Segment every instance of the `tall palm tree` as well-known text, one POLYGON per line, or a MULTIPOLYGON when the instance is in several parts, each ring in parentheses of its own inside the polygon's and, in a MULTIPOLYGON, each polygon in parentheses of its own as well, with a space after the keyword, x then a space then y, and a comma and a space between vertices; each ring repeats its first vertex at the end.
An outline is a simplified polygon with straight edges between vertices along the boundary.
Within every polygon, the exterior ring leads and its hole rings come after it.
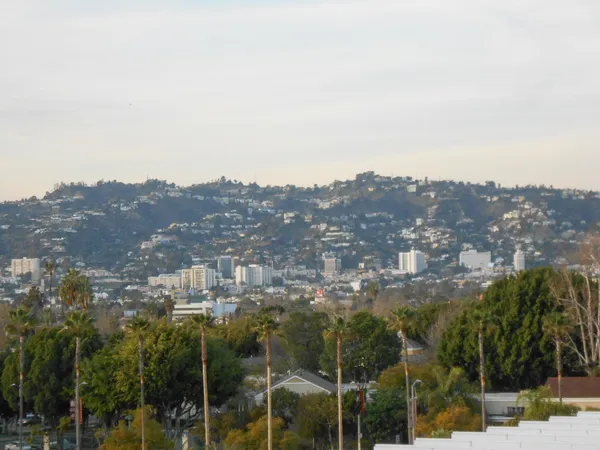
POLYGON ((271 386, 272 382, 271 375, 271 338, 279 325, 270 313, 266 312, 261 312, 255 317, 254 330, 257 334, 259 341, 264 341, 266 350, 267 389, 267 414, 268 436, 268 446, 267 450, 272 450, 272 399, 271 386))
POLYGON ((81 338, 85 333, 93 328, 94 319, 85 311, 73 311, 66 319, 63 327, 63 331, 69 332, 74 334, 76 339, 75 358, 75 412, 76 434, 76 449, 81 450, 81 429, 80 418, 81 414, 80 409, 80 364, 81 338))
POLYGON ((558 386, 559 402, 562 403, 562 345, 566 336, 567 336, 572 332, 573 327, 569 319, 564 313, 558 312, 554 312, 547 315, 543 318, 543 326, 545 333, 553 339, 556 347, 556 354, 557 376, 558 386))
POLYGON ((9 322, 4 329, 6 333, 13 336, 18 336, 19 340, 19 449, 22 450, 23 446, 22 428, 23 420, 23 394, 24 372, 24 340, 27 333, 32 330, 35 325, 35 319, 29 310, 23 308, 19 308, 16 310, 11 310, 9 313, 9 322))
POLYGON ((59 296, 61 300, 61 310, 64 316, 64 306, 73 306, 77 305, 80 289, 79 282, 79 278, 80 274, 77 270, 73 269, 69 269, 69 270, 62 280, 59 287, 59 296))
POLYGON ((400 333, 402 341, 402 345, 404 354, 403 358, 404 362, 406 389, 407 415, 408 439, 410 445, 412 440, 410 430, 412 422, 411 421, 411 410, 410 385, 408 355, 408 346, 407 333, 413 326, 417 316, 417 311, 413 308, 409 306, 398 306, 396 310, 392 311, 390 316, 388 319, 388 326, 393 330, 400 333))
POLYGON ((167 296, 165 296, 163 300, 164 305, 167 316, 167 324, 171 324, 173 317, 173 313, 175 305, 175 301, 167 296))
POLYGON ((486 383, 485 360, 484 336, 493 326, 493 316, 486 310, 480 307, 475 309, 474 309, 469 317, 469 324, 471 328, 478 333, 479 365, 481 392, 481 405, 482 431, 485 431, 487 426, 486 421, 486 407, 485 403, 486 383))
POLYGON ((55 261, 51 259, 50 259, 45 262, 44 267, 45 274, 49 277, 49 296, 47 297, 51 298, 52 296, 52 290, 56 265, 55 261))
POLYGON ((145 427, 145 414, 144 410, 145 406, 144 379, 144 339, 146 331, 151 323, 146 319, 138 316, 128 323, 125 328, 126 333, 137 338, 138 344, 138 359, 140 383, 140 401, 142 414, 141 415, 142 420, 141 424, 142 450, 146 450, 145 427))
POLYGON ((203 393, 205 424, 205 444, 207 448, 210 444, 209 408, 208 399, 207 359, 206 330, 214 324, 214 317, 209 314, 199 314, 191 317, 191 321, 193 325, 200 329, 201 333, 202 368, 203 376, 203 393))
POLYGON ((338 411, 338 430, 339 450, 343 450, 343 421, 342 398, 341 385, 342 387, 342 339, 347 329, 347 325, 345 321, 342 317, 336 317, 325 332, 326 338, 335 336, 337 349, 337 389, 338 411))
POLYGON ((78 286, 79 288, 77 300, 77 304, 82 310, 86 311, 93 298, 93 292, 92 287, 90 281, 88 277, 80 273, 78 280, 78 286))

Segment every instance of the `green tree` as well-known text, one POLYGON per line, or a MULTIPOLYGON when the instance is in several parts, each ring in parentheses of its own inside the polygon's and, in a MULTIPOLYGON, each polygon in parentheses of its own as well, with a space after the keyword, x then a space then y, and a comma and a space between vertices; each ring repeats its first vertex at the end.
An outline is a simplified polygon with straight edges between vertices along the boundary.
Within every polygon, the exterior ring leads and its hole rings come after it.
MULTIPOLYGON (((299 394, 290 391, 284 388, 278 388, 273 391, 272 396, 273 416, 281 418, 284 422, 285 428, 288 428, 296 415, 298 404, 300 398, 299 394)), ((263 401, 266 403, 267 399, 267 393, 265 393, 263 401)))
POLYGON ((517 398, 517 405, 521 405, 525 406, 525 411, 523 417, 526 420, 547 421, 550 416, 575 416, 579 408, 570 404, 558 403, 554 401, 552 392, 549 387, 544 386, 533 389, 522 391, 517 398))
POLYGON ((267 312, 262 312, 257 315, 254 327, 254 331, 257 333, 258 340, 265 342, 266 355, 267 397, 267 433, 268 437, 267 444, 267 450, 273 450, 273 437, 272 414, 272 388, 271 365, 271 339, 273 335, 278 327, 278 324, 272 316, 272 315, 267 312))
MULTIPOLYGON (((24 343, 25 337, 33 328, 35 323, 35 320, 28 309, 21 308, 9 311, 9 322, 4 329, 6 333, 13 336, 18 336, 19 373, 19 426, 20 448, 22 448, 23 403, 24 392, 23 391, 25 363, 24 343)), ((5 394, 6 396, 6 389, 4 389, 5 394)))
POLYGON ((342 341, 343 337, 347 332, 347 325, 345 320, 341 317, 335 317, 332 321, 329 327, 325 332, 325 336, 335 338, 336 346, 337 374, 337 391, 338 413, 338 439, 339 449, 343 450, 343 419, 342 396, 342 392, 341 388, 342 384, 342 341))
POLYGON ((406 398, 404 392, 398 389, 379 389, 371 394, 372 401, 369 403, 364 421, 365 427, 372 441, 380 443, 390 442, 394 442, 396 435, 401 434, 407 429, 406 398))
MULTIPOLYGON (((408 355, 407 333, 412 328, 417 316, 416 310, 414 308, 405 306, 399 306, 396 310, 392 311, 388 321, 389 326, 391 329, 400 333, 402 341, 402 345, 404 353, 404 359, 403 359, 405 371, 406 394, 407 408, 407 423, 409 427, 411 424, 410 389, 410 383, 408 355)), ((409 433, 409 443, 412 443, 410 437, 410 430, 409 433)))
MULTIPOLYGON (((247 424, 246 430, 232 430, 228 435, 225 441, 226 448, 230 450, 262 450, 268 447, 268 439, 265 443, 265 433, 269 437, 268 430, 268 417, 262 416, 257 421, 247 424)), ((280 418, 275 418, 272 422, 272 438, 276 448, 283 450, 297 450, 297 435, 288 431, 284 431, 284 421, 280 418)))
POLYGON ((254 319, 250 316, 243 316, 243 317, 215 327, 210 333, 224 339, 232 350, 240 357, 248 357, 257 356, 260 352, 261 346, 254 328, 254 319))
POLYGON ((559 401, 561 404, 563 400, 562 393, 562 345, 564 341, 569 335, 573 331, 573 327, 568 317, 564 314, 560 312, 553 312, 543 317, 543 324, 544 332, 554 341, 556 349, 556 361, 558 384, 559 401))
POLYGON ((336 426, 338 418, 337 404, 336 397, 325 393, 316 393, 301 396, 298 403, 298 407, 296 417, 296 421, 301 436, 312 441, 314 449, 317 443, 322 444, 327 441, 333 449, 333 442, 332 431, 336 426))
MULTIPOLYGON (((539 268, 520 272, 517 277, 511 276, 495 282, 487 290, 479 307, 484 309, 495 318, 496 323, 493 331, 484 337, 484 346, 492 351, 486 357, 485 371, 488 375, 488 383, 497 391, 511 391, 540 386, 554 371, 554 363, 552 343, 543 330, 543 317, 556 310, 557 306, 551 294, 549 282, 553 279, 553 271, 548 268, 539 268)), ((478 332, 469 326, 469 317, 476 305, 469 305, 462 313, 444 332, 438 348, 438 359, 445 368, 464 367, 470 380, 476 381, 479 371, 478 332)))
POLYGON ((77 450, 81 450, 81 424, 80 419, 81 415, 80 406, 80 387, 81 383, 80 378, 80 365, 81 343, 82 337, 93 328, 94 319, 84 311, 73 311, 66 319, 64 324, 63 331, 71 333, 75 336, 75 359, 74 363, 75 379, 75 413, 76 435, 76 446, 77 450))
POLYGON ((49 259, 45 262, 44 267, 44 269, 45 275, 49 277, 49 293, 48 297, 51 298, 52 296, 52 290, 54 279, 56 268, 56 263, 53 259, 49 259))
MULTIPOLYGON (((150 324, 148 320, 139 316, 136 317, 126 325, 125 331, 137 341, 138 347, 138 360, 140 388, 140 407, 141 411, 145 411, 145 397, 144 386, 145 382, 144 377, 144 340, 145 334, 150 324)), ((145 414, 141 413, 140 418, 141 444, 143 450, 147 449, 145 437, 145 414)))
POLYGON ((203 400, 205 435, 205 441, 206 445, 210 445, 210 427, 209 416, 208 393, 207 364, 207 354, 206 333, 207 329, 213 326, 214 322, 214 317, 211 315, 199 314, 191 317, 191 323, 200 330, 201 336, 202 367, 203 383, 203 400))
POLYGON ((323 352, 325 344, 324 343, 323 333, 328 324, 328 318, 326 314, 300 311, 295 311, 291 313, 286 321, 282 323, 280 330, 280 334, 282 346, 287 355, 293 360, 292 369, 304 369, 312 372, 316 372, 320 369, 319 362, 320 356, 323 352))

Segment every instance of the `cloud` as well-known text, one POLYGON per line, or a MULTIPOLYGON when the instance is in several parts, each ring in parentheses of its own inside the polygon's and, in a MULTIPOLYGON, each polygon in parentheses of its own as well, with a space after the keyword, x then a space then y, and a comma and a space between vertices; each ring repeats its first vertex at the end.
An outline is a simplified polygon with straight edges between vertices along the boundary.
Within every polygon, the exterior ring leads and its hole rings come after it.
MULTIPOLYGON (((528 161, 548 159, 543 145, 530 145, 561 138, 592 164, 600 163, 597 137, 593 134, 600 111, 600 8, 596 1, 573 1, 509 0, 500 3, 483 0, 404 0, 280 2, 214 2, 165 1, 47 2, 29 0, 6 3, 0 13, 0 40, 12 44, 0 47, 4 69, 0 73, 0 156, 7 173, 0 181, 0 198, 15 198, 42 192, 59 180, 144 179, 146 175, 183 182, 233 174, 242 179, 263 178, 282 183, 321 179, 316 173, 341 173, 379 164, 401 174, 407 159, 421 161, 423 174, 445 173, 450 177, 461 177, 461 149, 475 149, 488 160, 502 162, 497 150, 519 147, 528 161)), ((586 179, 576 172, 537 171, 517 164, 511 171, 551 184, 595 184, 595 174, 586 179)), ((476 167, 485 179, 507 176, 485 162, 476 167)), ((562 158, 560 151, 550 157, 562 158)))

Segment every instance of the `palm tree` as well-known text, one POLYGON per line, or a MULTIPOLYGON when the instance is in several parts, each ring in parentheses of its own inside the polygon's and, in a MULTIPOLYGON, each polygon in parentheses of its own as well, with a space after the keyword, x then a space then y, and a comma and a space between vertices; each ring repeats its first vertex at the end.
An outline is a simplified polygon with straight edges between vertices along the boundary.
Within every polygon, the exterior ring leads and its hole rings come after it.
POLYGON ((268 446, 267 450, 272 450, 272 400, 271 385, 272 381, 271 376, 271 338, 278 326, 276 320, 267 312, 260 312, 255 319, 254 330, 257 334, 259 341, 265 341, 266 355, 267 385, 267 410, 268 442, 268 446))
POLYGON ((332 336, 336 338, 337 352, 337 388, 338 410, 338 431, 339 449, 343 450, 343 423, 342 400, 342 394, 341 390, 342 382, 342 338, 347 329, 346 321, 341 317, 336 317, 325 332, 326 338, 332 336))
POLYGON ((417 315, 417 313, 415 309, 409 306, 398 306, 396 310, 391 312, 391 315, 388 320, 389 327, 395 331, 399 332, 401 336, 404 355, 404 361, 406 388, 407 415, 408 435, 409 444, 412 444, 411 440, 410 426, 411 428, 411 410, 410 387, 409 369, 408 360, 408 350, 407 331, 412 328, 417 315))
POLYGON ((145 406, 144 404, 145 400, 144 395, 144 339, 145 333, 151 323, 146 319, 138 316, 128 323, 125 328, 126 333, 137 338, 138 342, 138 357, 140 384, 140 400, 142 415, 141 413, 142 420, 141 424, 142 450, 146 450, 145 427, 145 415, 144 410, 145 406))
POLYGON ((80 308, 85 311, 93 299, 93 291, 88 277, 82 274, 79 275, 78 283, 79 289, 78 294, 77 303, 80 308))
POLYGON ((571 333, 573 328, 568 318, 564 313, 558 312, 552 312, 543 318, 543 326, 545 333, 553 339, 556 347, 556 355, 557 375, 559 402, 562 403, 562 345, 566 336, 567 336, 571 333))
POLYGON ((74 334, 76 338, 75 359, 75 412, 76 434, 76 449, 81 450, 80 399, 80 364, 81 338, 85 333, 93 328, 94 319, 85 311, 73 311, 66 319, 63 327, 63 331, 70 332, 74 334))
POLYGON ((44 269, 46 275, 48 275, 49 279, 49 298, 53 297, 52 296, 52 287, 54 279, 54 276, 56 268, 56 262, 51 259, 50 259, 45 262, 44 269))
POLYGON ((78 271, 74 269, 70 269, 67 273, 63 278, 59 287, 59 296, 61 300, 61 309, 64 316, 64 306, 75 306, 78 302, 78 298, 80 290, 79 283, 79 277, 80 275, 78 271))
POLYGON ((165 296, 163 300, 164 305, 167 316, 167 324, 170 324, 172 321, 174 308, 175 306, 175 301, 167 296, 165 296))
POLYGON ((211 315, 199 314, 191 317, 192 324, 201 330, 201 341, 202 361, 203 383, 203 399, 204 403, 205 429, 205 444, 207 448, 210 444, 209 411, 208 398, 207 360, 206 330, 214 324, 214 317, 211 315))
POLYGON ((5 328, 5 332, 10 335, 19 337, 19 449, 22 450, 23 446, 22 430, 23 416, 23 393, 24 371, 24 339, 27 333, 32 330, 35 324, 35 319, 29 310, 23 308, 19 308, 16 310, 11 310, 9 313, 9 322, 5 328))
POLYGON ((469 317, 469 323, 471 328, 478 333, 479 360, 480 372, 481 398, 482 431, 486 432, 486 413, 485 400, 486 384, 485 361, 484 334, 489 331, 493 323, 493 316, 486 310, 482 308, 475 308, 469 317))

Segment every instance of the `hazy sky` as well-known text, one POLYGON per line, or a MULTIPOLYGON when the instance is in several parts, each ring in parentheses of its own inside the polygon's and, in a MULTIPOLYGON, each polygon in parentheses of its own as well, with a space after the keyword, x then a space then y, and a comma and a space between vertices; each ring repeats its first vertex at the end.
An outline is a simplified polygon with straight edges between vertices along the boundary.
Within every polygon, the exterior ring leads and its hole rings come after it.
POLYGON ((596 0, 372 0, 368 1, 86 0, 0 0, 0 200, 42 194, 58 181, 113 179, 142 182, 147 176, 187 184, 221 176, 262 183, 323 183, 372 169, 384 174, 439 177, 478 181, 493 179, 505 184, 539 183, 600 189, 600 2, 596 0))

